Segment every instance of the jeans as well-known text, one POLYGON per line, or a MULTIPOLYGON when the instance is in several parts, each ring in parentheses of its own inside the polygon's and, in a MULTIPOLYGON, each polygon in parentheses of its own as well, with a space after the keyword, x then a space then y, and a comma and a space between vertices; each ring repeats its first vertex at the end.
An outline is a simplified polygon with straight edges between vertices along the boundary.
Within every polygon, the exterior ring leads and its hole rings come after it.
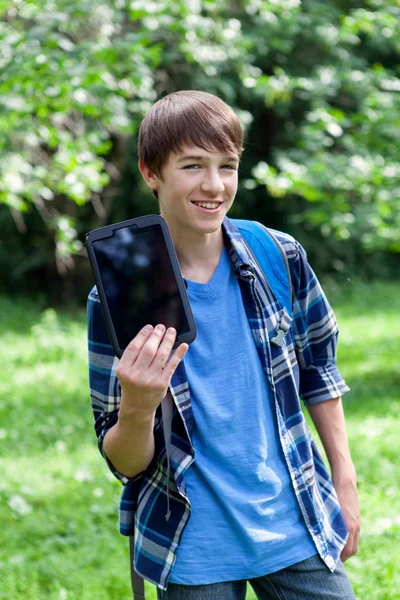
MULTIPOLYGON (((248 580, 259 600, 352 600, 356 598, 342 563, 339 563, 334 573, 331 572, 319 556, 316 555, 310 558, 271 574, 248 580)), ((191 585, 169 584, 166 592, 157 588, 158 600, 245 600, 247 580, 238 580, 205 585, 191 585)))

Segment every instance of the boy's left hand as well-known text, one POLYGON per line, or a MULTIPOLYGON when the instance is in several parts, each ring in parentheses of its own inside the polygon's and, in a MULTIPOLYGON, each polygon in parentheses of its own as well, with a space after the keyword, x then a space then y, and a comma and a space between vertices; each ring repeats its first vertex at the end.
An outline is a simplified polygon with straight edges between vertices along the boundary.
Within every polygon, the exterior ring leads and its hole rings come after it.
POLYGON ((335 481, 334 485, 346 524, 349 531, 349 535, 348 540, 341 554, 341 560, 344 562, 357 552, 360 533, 360 523, 361 521, 359 503, 357 489, 355 478, 352 478, 345 481, 335 481))

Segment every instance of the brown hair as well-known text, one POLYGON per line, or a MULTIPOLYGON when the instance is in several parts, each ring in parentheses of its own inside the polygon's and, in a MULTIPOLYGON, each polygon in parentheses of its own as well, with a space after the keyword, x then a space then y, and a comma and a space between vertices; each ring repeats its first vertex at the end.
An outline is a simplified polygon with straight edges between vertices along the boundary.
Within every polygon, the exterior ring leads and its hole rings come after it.
POLYGON ((171 152, 181 152, 183 145, 196 146, 208 151, 233 152, 240 156, 243 150, 243 131, 238 118, 232 109, 217 96, 202 91, 192 90, 173 92, 164 97, 154 104, 143 120, 139 129, 138 150, 139 159, 158 176, 161 177, 161 171, 171 152))

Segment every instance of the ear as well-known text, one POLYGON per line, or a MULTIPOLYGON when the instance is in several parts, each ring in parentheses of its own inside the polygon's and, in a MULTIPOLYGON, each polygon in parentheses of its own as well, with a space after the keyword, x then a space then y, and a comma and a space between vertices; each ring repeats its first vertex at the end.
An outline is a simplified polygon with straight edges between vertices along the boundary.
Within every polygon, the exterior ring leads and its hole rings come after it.
POLYGON ((143 160, 139 160, 138 165, 138 167, 144 180, 150 189, 153 191, 157 190, 159 178, 155 174, 151 169, 144 164, 143 160))

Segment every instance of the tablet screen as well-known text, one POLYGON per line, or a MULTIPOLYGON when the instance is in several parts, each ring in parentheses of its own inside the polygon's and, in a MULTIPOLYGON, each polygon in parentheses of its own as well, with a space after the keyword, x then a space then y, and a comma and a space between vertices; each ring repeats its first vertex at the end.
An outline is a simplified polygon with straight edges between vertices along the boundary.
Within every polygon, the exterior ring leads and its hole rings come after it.
POLYGON ((111 237, 94 241, 93 248, 96 258, 104 291, 120 349, 125 349, 141 328, 147 324, 155 325, 163 324, 167 327, 173 326, 179 335, 190 331, 161 228, 158 224, 143 228, 125 227, 115 230, 111 237))

